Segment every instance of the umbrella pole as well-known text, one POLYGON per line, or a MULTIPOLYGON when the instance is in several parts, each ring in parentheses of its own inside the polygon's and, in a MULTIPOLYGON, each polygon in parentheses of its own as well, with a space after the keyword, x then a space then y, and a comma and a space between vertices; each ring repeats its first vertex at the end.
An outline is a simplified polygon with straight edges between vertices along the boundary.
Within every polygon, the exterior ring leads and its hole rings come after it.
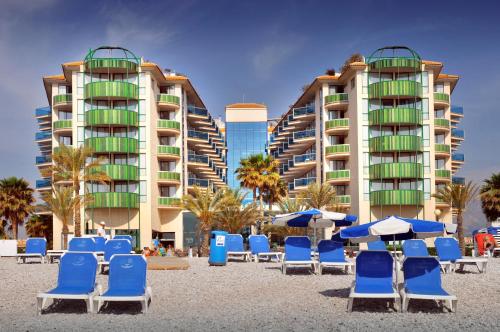
POLYGON ((395 272, 396 288, 398 288, 398 266, 396 252, 395 241, 395 235, 393 235, 393 250, 394 264, 395 272))
POLYGON ((313 243, 314 247, 314 250, 316 250, 317 246, 317 241, 316 224, 316 217, 313 217, 313 221, 314 235, 313 243))

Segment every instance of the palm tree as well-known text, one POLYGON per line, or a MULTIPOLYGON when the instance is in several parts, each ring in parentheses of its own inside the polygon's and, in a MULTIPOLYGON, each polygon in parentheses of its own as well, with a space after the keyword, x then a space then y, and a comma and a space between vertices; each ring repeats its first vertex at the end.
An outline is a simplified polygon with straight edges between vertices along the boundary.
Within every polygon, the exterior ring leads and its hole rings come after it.
POLYGON ((91 197, 87 196, 74 195, 74 189, 70 186, 56 186, 51 193, 46 193, 42 194, 42 199, 45 203, 45 208, 52 212, 62 223, 62 232, 63 238, 62 249, 67 249, 67 243, 69 230, 68 225, 72 219, 77 206, 80 206, 80 203, 85 203, 89 201, 91 197))
POLYGON ((260 185, 261 177, 261 170, 263 158, 263 154, 254 154, 256 155, 251 155, 247 158, 240 160, 240 166, 235 171, 237 174, 237 178, 240 182, 241 187, 247 188, 252 190, 253 196, 253 201, 256 202, 257 196, 257 190, 260 185))
MULTIPOLYGON (((52 156, 53 165, 44 172, 44 175, 53 177, 54 184, 60 181, 71 181, 74 196, 78 196, 80 192, 80 182, 94 182, 105 183, 110 181, 109 177, 104 171, 100 171, 98 167, 103 164, 103 159, 92 159, 93 151, 91 148, 83 146, 75 148, 62 144, 59 148, 55 150, 52 156)), ((76 204, 74 207, 74 218, 75 236, 81 236, 81 223, 80 208, 81 200, 75 200, 76 204)))
POLYGON ((487 218, 487 220, 491 222, 497 220, 500 216, 500 172, 498 173, 493 173, 489 179, 485 179, 483 184, 480 189, 480 197, 481 201, 482 209, 487 218))
POLYGON ((304 191, 300 192, 299 197, 301 197, 308 209, 309 208, 322 209, 337 210, 336 197, 336 192, 334 188, 330 185, 325 183, 324 184, 312 183, 304 191))
POLYGON ((241 194, 240 190, 234 190, 228 189, 224 191, 224 200, 225 202, 218 213, 216 214, 215 219, 219 227, 227 231, 232 234, 239 233, 244 228, 255 224, 260 215, 254 202, 245 206, 242 206, 244 200, 247 194, 241 194))
MULTIPOLYGON (((307 229, 305 228, 276 226, 271 224, 267 224, 263 226, 263 233, 272 233, 284 238, 285 236, 306 235, 307 229)), ((286 195, 279 203, 280 213, 283 214, 291 213, 305 210, 306 206, 304 201, 300 197, 293 199, 286 195)))
POLYGON ((272 207, 274 203, 279 203, 283 198, 287 196, 287 186, 285 182, 281 179, 279 179, 278 182, 270 186, 266 185, 264 193, 265 195, 264 200, 268 203, 270 212, 272 209, 272 207))
POLYGON ((199 240, 202 234, 201 245, 199 243, 198 250, 200 254, 200 247, 201 249, 201 254, 206 255, 208 252, 208 245, 210 236, 210 232, 216 221, 216 216, 221 210, 225 202, 224 191, 220 190, 215 193, 209 190, 204 190, 195 186, 193 190, 193 194, 184 195, 182 199, 182 204, 183 208, 188 210, 194 214, 198 218, 199 222, 197 228, 197 240, 199 240))
POLYGON ((471 182, 469 182, 464 185, 454 183, 450 184, 443 188, 438 189, 433 196, 440 200, 447 202, 456 210, 457 232, 460 247, 463 255, 465 254, 465 245, 463 225, 463 214, 472 200, 476 198, 478 187, 471 182))
POLYGON ((50 241, 52 232, 52 221, 50 216, 44 216, 36 214, 33 214, 25 224, 26 233, 31 237, 43 237, 50 241))
MULTIPOLYGON (((261 179, 259 182, 259 195, 261 211, 263 212, 263 199, 265 194, 269 195, 270 191, 274 190, 275 192, 283 188, 277 186, 284 186, 283 180, 280 184, 279 165, 279 161, 275 159, 271 156, 267 155, 262 160, 260 169, 261 179)), ((270 204, 271 209, 272 204, 270 204)))
POLYGON ((14 177, 10 177, 0 180, 0 215, 4 220, 3 225, 9 220, 12 231, 13 238, 17 240, 18 236, 18 226, 23 224, 24 221, 34 209, 33 205, 35 201, 33 194, 34 190, 30 188, 28 182, 21 178, 14 177))

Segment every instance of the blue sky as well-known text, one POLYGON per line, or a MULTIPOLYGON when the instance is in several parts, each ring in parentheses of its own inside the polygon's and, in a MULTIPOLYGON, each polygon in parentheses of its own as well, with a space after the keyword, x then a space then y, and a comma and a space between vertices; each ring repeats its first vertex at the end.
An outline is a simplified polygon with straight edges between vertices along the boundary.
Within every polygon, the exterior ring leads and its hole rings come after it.
MULTIPOLYGON (((453 103, 464 105, 465 117, 462 126, 466 131, 466 140, 461 149, 466 155, 466 164, 460 174, 478 182, 495 171, 500 171, 500 111, 497 100, 500 93, 500 28, 499 19, 500 3, 493 1, 416 1, 412 2, 386 1, 88 1, 37 0, 33 1, 3 0, 0 5, 0 97, 4 104, 0 112, 0 177, 12 175, 24 177, 33 183, 39 175, 33 163, 38 151, 34 139, 36 124, 33 116, 35 107, 47 104, 41 79, 43 75, 60 73, 62 62, 82 59, 89 48, 105 45, 120 45, 165 68, 172 68, 189 76, 212 113, 222 116, 225 104, 246 100, 268 104, 271 116, 279 116, 298 97, 301 87, 328 68, 339 68, 350 54, 357 52, 367 55, 377 48, 388 45, 406 45, 414 49, 425 59, 442 61, 445 65, 444 72, 462 76, 453 95, 453 103)), ((474 218, 481 219, 481 214, 475 209, 474 218)))

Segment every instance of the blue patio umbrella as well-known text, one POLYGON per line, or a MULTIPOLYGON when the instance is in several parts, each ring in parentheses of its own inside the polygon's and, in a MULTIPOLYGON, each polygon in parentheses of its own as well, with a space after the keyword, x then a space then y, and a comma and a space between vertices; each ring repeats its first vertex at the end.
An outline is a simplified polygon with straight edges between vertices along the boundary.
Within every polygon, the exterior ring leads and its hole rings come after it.
POLYGON ((307 210, 274 216, 272 222, 273 225, 293 227, 312 227, 314 230, 314 240, 313 242, 316 246, 316 228, 325 228, 334 226, 339 227, 344 226, 348 226, 357 221, 357 217, 353 215, 348 215, 343 213, 327 211, 316 209, 311 209, 307 210))

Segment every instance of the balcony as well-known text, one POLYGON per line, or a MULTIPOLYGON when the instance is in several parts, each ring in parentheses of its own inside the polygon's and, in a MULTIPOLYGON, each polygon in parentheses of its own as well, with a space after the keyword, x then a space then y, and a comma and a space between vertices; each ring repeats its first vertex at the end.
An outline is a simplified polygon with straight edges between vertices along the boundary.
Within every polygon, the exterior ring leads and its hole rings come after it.
POLYGON ((444 144, 435 144, 435 155, 438 156, 449 156, 450 154, 450 149, 451 151, 450 145, 444 144))
POLYGON ((56 133, 68 133, 72 131, 72 120, 58 120, 53 122, 53 132, 56 133))
POLYGON ((377 191, 372 191, 370 194, 370 203, 372 206, 395 205, 412 205, 419 206, 423 205, 424 201, 424 195, 423 191, 419 190, 379 190, 377 191))
POLYGON ((85 113, 85 124, 88 126, 127 126, 138 127, 138 113, 134 111, 127 110, 121 109, 91 109, 85 113))
POLYGON ((297 155, 293 157, 293 165, 295 166, 299 166, 307 164, 315 164, 316 162, 316 154, 314 153, 308 153, 310 154, 297 155))
POLYGON ((346 183, 350 181, 350 170, 336 170, 332 171, 326 172, 326 181, 332 184, 335 184, 346 183))
POLYGON ((464 114, 463 107, 459 106, 451 106, 451 113, 453 116, 462 117, 463 117, 464 114))
POLYGON ((137 63, 134 62, 127 59, 119 58, 94 58, 86 61, 85 66, 86 71, 89 71, 93 73, 137 73, 137 63))
POLYGON ((180 184, 180 174, 179 172, 167 171, 158 171, 158 182, 165 183, 180 184))
POLYGON ((132 83, 120 81, 98 81, 86 84, 84 94, 86 99, 103 99, 107 100, 122 99, 130 99, 137 100, 139 92, 138 91, 138 85, 132 83))
POLYGON ((87 204, 87 208, 91 209, 94 208, 120 208, 135 209, 139 208, 139 195, 135 193, 125 192, 96 192, 90 194, 92 198, 91 202, 87 204))
POLYGON ((138 153, 138 140, 134 138, 118 137, 97 137, 89 138, 85 139, 85 146, 90 147, 96 153, 138 153))
POLYGON ((209 157, 205 155, 189 154, 188 157, 188 162, 192 163, 203 164, 209 164, 209 157))
POLYGON ((348 157, 350 154, 350 145, 348 144, 338 144, 334 145, 328 146, 325 149, 326 158, 329 159, 340 159, 348 157))
POLYGON ((137 166, 132 165, 110 164, 104 164, 90 169, 90 173, 97 172, 103 172, 107 174, 112 180, 135 181, 139 181, 139 170, 137 166))
POLYGON ((37 118, 42 117, 50 117, 51 115, 51 111, 50 107, 45 107, 41 108, 36 108, 35 113, 35 115, 37 118))
POLYGON ((313 129, 309 130, 307 130, 295 132, 293 133, 293 137, 294 141, 300 140, 311 139, 315 139, 315 130, 313 129))
POLYGON ((459 163, 463 163, 465 158, 464 159, 464 154, 462 153, 453 153, 452 156, 452 161, 455 162, 459 163))
POLYGON ((209 186, 209 180, 205 179, 193 178, 189 178, 188 181, 188 185, 189 187, 193 187, 208 188, 209 186))
POLYGON ((450 98, 449 94, 435 92, 434 95, 434 104, 437 105, 445 106, 449 105, 449 102, 450 98))
POLYGON ((61 94, 57 95, 54 95, 53 98, 53 107, 54 109, 58 109, 62 108, 69 107, 72 105, 72 94, 61 94))
POLYGON ((180 148, 175 146, 159 145, 158 146, 157 151, 158 154, 158 158, 163 159, 171 160, 171 159, 175 160, 180 159, 180 148))
POLYGON ((337 204, 343 206, 350 206, 351 202, 351 196, 349 195, 337 195, 335 199, 336 203, 337 204))
POLYGON ((181 199, 176 197, 158 197, 158 208, 163 209, 171 209, 178 210, 182 208, 181 199))
POLYGON ((435 130, 436 131, 449 131, 450 129, 450 122, 448 119, 442 118, 435 118, 434 122, 435 130))
POLYGON ((422 97, 422 87, 420 83, 415 81, 403 80, 391 80, 389 81, 384 81, 373 83, 369 85, 369 98, 388 98, 411 97, 422 97))
POLYGON ((208 141, 209 137, 208 133, 206 132, 199 131, 193 130, 188 130, 188 138, 190 138, 196 140, 208 141))
POLYGON ((452 178, 452 182, 456 184, 466 185, 465 184, 465 179, 466 178, 462 177, 453 176, 452 178))
POLYGON ((36 181, 35 185, 36 189, 41 190, 47 190, 51 189, 52 181, 49 179, 42 179, 40 180, 36 180, 36 181))
POLYGON ((180 103, 180 99, 178 96, 167 94, 159 94, 157 97, 157 104, 159 109, 162 110, 175 110, 179 108, 180 103))
POLYGON ((165 120, 161 119, 157 121, 157 128, 158 132, 164 133, 179 134, 180 132, 180 122, 172 120, 165 120))
POLYGON ((188 108, 188 112, 187 112, 189 116, 200 117, 206 118, 208 116, 208 112, 206 109, 198 107, 192 106, 194 105, 189 105, 188 108))
POLYGON ((309 185, 316 182, 316 177, 310 177, 306 178, 294 179, 294 190, 303 189, 307 187, 309 185))
POLYGON ((346 93, 339 93, 330 95, 324 97, 325 108, 329 110, 342 109, 346 109, 348 105, 348 94, 346 93))
POLYGON ((52 161, 52 159, 50 155, 45 155, 47 156, 36 156, 36 165, 50 164, 52 161))
POLYGON ((415 151, 422 151, 422 140, 419 136, 411 135, 393 135, 389 136, 382 136, 374 137, 370 138, 369 145, 370 152, 393 152, 402 151, 406 152, 415 151))
POLYGON ((452 139, 459 140, 464 140, 464 130, 460 129, 452 129, 451 134, 452 139))
POLYGON ((442 169, 436 169, 435 171, 435 175, 436 181, 443 182, 447 182, 451 181, 451 172, 450 170, 442 169))
POLYGON ((37 132, 35 135, 35 139, 37 142, 40 141, 51 141, 52 137, 52 132, 50 131, 40 131, 42 132, 37 132))
POLYGON ((304 106, 306 107, 294 108, 293 111, 293 117, 295 121, 295 119, 306 118, 310 118, 315 116, 315 110, 314 106, 304 106))
POLYGON ((326 121, 325 124, 325 132, 328 134, 336 134, 347 133, 349 130, 349 119, 347 118, 341 118, 339 119, 335 119, 326 121))
POLYGON ((387 58, 379 59, 374 61, 369 64, 371 70, 384 72, 385 71, 412 72, 416 71, 420 71, 421 67, 421 61, 417 59, 412 58, 398 57, 391 58, 387 58))
POLYGON ((369 166, 369 171, 370 179, 409 179, 424 178, 424 172, 423 165, 419 163, 407 162, 399 162, 397 163, 385 163, 373 164, 369 166))

